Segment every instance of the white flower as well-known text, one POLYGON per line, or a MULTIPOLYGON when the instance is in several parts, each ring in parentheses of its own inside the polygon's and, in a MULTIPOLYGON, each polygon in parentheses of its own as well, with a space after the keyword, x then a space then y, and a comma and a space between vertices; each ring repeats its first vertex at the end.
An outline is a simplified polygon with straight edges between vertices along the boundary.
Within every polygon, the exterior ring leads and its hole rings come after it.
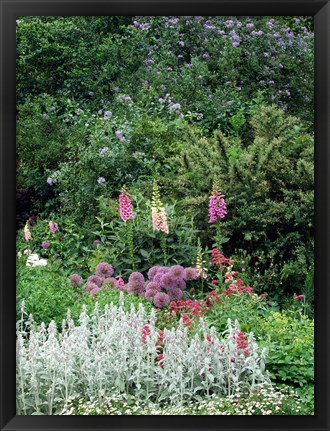
POLYGON ((38 254, 34 254, 36 253, 29 255, 28 259, 27 260, 26 266, 33 266, 31 267, 40 266, 46 266, 48 262, 47 261, 46 259, 39 259, 39 258, 38 254))

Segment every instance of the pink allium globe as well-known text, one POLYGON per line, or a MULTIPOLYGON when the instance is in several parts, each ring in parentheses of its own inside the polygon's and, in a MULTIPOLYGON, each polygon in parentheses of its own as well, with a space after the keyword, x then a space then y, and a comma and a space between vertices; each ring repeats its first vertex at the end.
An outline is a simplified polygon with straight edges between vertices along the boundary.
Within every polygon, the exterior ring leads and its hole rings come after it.
POLYGON ((105 262, 101 262, 103 263, 99 263, 96 267, 95 274, 100 277, 105 279, 106 278, 111 278, 114 273, 114 271, 112 265, 105 262))
POLYGON ((170 302, 170 298, 168 294, 161 292, 157 292, 153 299, 154 305, 158 308, 162 308, 169 304, 170 302))

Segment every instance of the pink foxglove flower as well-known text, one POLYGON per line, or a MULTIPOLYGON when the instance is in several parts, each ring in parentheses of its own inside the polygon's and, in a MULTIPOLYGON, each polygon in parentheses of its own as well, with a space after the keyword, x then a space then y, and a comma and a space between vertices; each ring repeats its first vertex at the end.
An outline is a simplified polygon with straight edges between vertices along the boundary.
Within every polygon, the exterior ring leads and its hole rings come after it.
POLYGON ((32 239, 32 236, 28 226, 28 222, 27 222, 24 228, 24 238, 27 242, 28 241, 32 239))
POLYGON ((209 223, 213 223, 216 222, 220 217, 220 219, 224 218, 227 213, 227 211, 226 204, 224 199, 224 195, 220 192, 216 190, 213 190, 209 199, 209 223))
POLYGON ((52 221, 50 221, 48 226, 49 226, 50 231, 53 233, 55 233, 59 231, 59 229, 58 224, 52 221))
POLYGON ((125 223, 128 220, 133 218, 133 209, 130 197, 130 194, 124 189, 123 189, 119 197, 120 212, 120 216, 125 223))
POLYGON ((166 212, 164 207, 161 201, 157 184, 155 183, 153 188, 152 207, 151 209, 152 217, 153 230, 157 231, 161 231, 167 234, 169 233, 169 229, 168 225, 166 212))

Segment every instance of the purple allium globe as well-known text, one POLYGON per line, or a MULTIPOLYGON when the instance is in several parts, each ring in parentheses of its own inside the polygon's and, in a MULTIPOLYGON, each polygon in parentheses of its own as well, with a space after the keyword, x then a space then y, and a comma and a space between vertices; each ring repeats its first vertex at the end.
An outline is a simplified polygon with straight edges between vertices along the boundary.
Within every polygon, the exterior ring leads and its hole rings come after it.
POLYGON ((158 308, 162 308, 169 304, 170 300, 170 296, 163 292, 157 292, 153 299, 154 305, 158 308))
POLYGON ((93 275, 91 276, 87 279, 87 283, 93 283, 97 285, 99 287, 101 287, 103 282, 103 278, 102 278, 97 275, 93 275))
POLYGON ((154 281, 152 281, 146 284, 146 289, 147 291, 150 290, 160 291, 160 287, 159 284, 154 281))
POLYGON ((117 289, 118 287, 118 281, 113 277, 108 277, 110 278, 105 278, 103 282, 102 287, 109 287, 117 289))
POLYGON ((177 284, 177 288, 181 289, 182 290, 186 289, 187 285, 186 287, 186 283, 183 279, 179 279, 181 280, 178 280, 177 284))
POLYGON ((97 292, 101 290, 99 287, 97 287, 93 289, 90 291, 90 294, 94 297, 95 297, 97 292))
POLYGON ((184 272, 184 276, 185 280, 195 280, 199 277, 198 276, 196 268, 190 267, 186 268, 185 268, 184 272))
POLYGON ((176 283, 177 281, 175 277, 169 273, 167 273, 163 275, 160 280, 160 285, 162 288, 169 289, 176 287, 176 283))
POLYGON ((174 289, 169 289, 167 292, 169 296, 171 301, 177 301, 181 299, 183 295, 183 291, 181 289, 177 288, 172 288, 174 289))
POLYGON ((46 241, 43 241, 41 245, 43 249, 48 249, 50 247, 50 243, 46 241))
POLYGON ((130 282, 129 282, 126 289, 128 293, 134 293, 138 295, 140 295, 145 292, 144 283, 140 283, 139 281, 132 281, 130 282))
POLYGON ((93 291, 98 290, 101 288, 96 284, 92 282, 88 282, 87 280, 85 291, 91 293, 93 291))
POLYGON ((131 282, 137 282, 141 284, 145 283, 144 282, 144 277, 142 273, 138 272, 132 272, 129 277, 128 281, 131 282))
POLYGON ((162 266, 158 269, 157 273, 164 274, 168 273, 170 270, 170 269, 164 266, 162 266))
POLYGON ((156 282, 158 285, 160 282, 160 281, 164 274, 159 272, 157 272, 155 276, 154 276, 152 281, 156 282))
POLYGON ((144 297, 148 300, 149 300, 153 299, 157 292, 158 294, 159 290, 151 289, 147 289, 144 295, 144 297))
POLYGON ((81 276, 77 274, 71 274, 69 278, 69 282, 73 287, 77 287, 83 283, 83 280, 81 276))
POLYGON ((99 263, 96 267, 95 274, 100 277, 105 279, 106 278, 111 278, 114 273, 114 271, 112 265, 105 262, 101 262, 103 263, 99 263))
POLYGON ((170 272, 169 273, 176 278, 183 278, 184 276, 184 268, 180 265, 175 265, 170 268, 170 272))
POLYGON ((161 267, 157 265, 158 266, 155 266, 151 267, 148 271, 148 279, 152 281, 154 277, 157 273, 157 272, 161 267))

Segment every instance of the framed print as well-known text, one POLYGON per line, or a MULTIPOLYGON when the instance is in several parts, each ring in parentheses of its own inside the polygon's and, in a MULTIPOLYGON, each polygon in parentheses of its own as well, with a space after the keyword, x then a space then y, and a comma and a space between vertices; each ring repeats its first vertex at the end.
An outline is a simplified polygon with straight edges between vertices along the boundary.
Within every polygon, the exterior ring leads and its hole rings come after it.
POLYGON ((107 1, 1 1, 1 239, 1 430, 141 429, 201 429, 211 430, 294 429, 329 430, 329 374, 329 24, 329 3, 304 1, 241 2, 107 1))

